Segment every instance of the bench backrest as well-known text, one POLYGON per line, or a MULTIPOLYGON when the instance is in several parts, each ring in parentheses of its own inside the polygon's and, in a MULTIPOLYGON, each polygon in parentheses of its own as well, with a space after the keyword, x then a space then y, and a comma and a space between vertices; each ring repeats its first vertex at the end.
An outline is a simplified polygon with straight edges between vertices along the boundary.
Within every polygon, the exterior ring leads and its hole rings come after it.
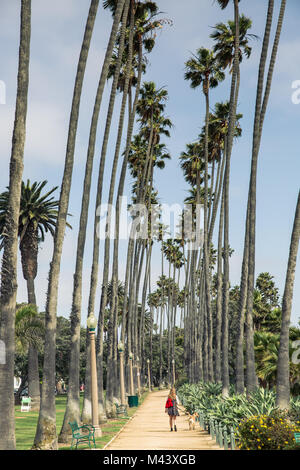
POLYGON ((295 434, 294 432, 295 440, 298 444, 299 442, 300 444, 300 432, 296 432, 295 434))
POLYGON ((79 428, 77 421, 75 421, 67 423, 70 425, 72 432, 72 433, 78 430, 79 428))
POLYGON ((31 397, 22 397, 22 404, 30 404, 31 402, 31 397))

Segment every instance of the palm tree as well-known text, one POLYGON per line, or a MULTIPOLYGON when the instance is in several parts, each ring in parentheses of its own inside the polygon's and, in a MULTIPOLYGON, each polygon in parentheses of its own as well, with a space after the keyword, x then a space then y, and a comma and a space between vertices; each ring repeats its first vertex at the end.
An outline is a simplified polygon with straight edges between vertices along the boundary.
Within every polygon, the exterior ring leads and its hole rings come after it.
MULTIPOLYGON (((209 36, 216 42, 213 48, 217 58, 224 69, 229 68, 231 73, 234 59, 235 43, 234 39, 236 27, 235 22, 229 20, 227 24, 219 23, 214 26, 214 32, 209 36)), ((249 45, 249 38, 257 38, 257 36, 247 32, 252 26, 252 20, 243 15, 239 16, 239 61, 242 62, 243 54, 246 58, 250 57, 252 49, 249 45)))
MULTIPOLYGON (((112 206, 116 180, 118 163, 120 153, 123 130, 125 119, 126 104, 127 102, 132 66, 133 50, 134 30, 135 16, 132 3, 131 5, 130 14, 129 36, 128 41, 128 58, 126 66, 126 75, 119 118, 118 132, 112 168, 108 199, 108 208, 112 206)), ((98 328, 97 349, 100 350, 100 355, 98 355, 98 363, 100 367, 100 375, 102 370, 102 327, 101 323, 104 316, 104 312, 107 302, 107 294, 109 275, 110 237, 111 239, 111 222, 112 214, 109 208, 106 219, 106 225, 108 229, 105 240, 104 256, 101 302, 98 324, 98 328)), ((110 388, 110 372, 109 368, 112 360, 112 353, 111 344, 108 340, 108 362, 110 362, 107 372, 106 408, 108 413, 112 411, 108 407, 110 403, 114 401, 113 393, 110 397, 111 386, 110 388)), ((101 375, 98 379, 99 383, 100 395, 102 394, 103 386, 102 378, 101 375)), ((103 397, 101 397, 99 405, 105 415, 106 412, 103 401, 103 397)), ((111 334, 112 322, 109 322, 108 338, 111 339, 111 334)))
POLYGON ((274 386, 276 382, 276 374, 278 353, 279 341, 279 335, 275 334, 266 331, 254 332, 255 361, 256 363, 256 371, 257 375, 260 380, 262 386, 270 388, 274 386))
MULTIPOLYGON (((153 143, 159 132, 159 128, 155 128, 154 123, 155 119, 164 108, 163 100, 165 102, 167 95, 166 89, 156 90, 155 84, 144 84, 140 92, 141 99, 135 99, 135 109, 139 112, 141 127, 145 125, 150 126, 149 142, 146 151, 146 155, 142 162, 142 172, 138 172, 140 175, 137 192, 137 202, 142 203, 145 199, 147 193, 146 189, 150 180, 152 180, 153 166, 155 159, 153 161, 153 143), (143 106, 141 106, 141 100, 143 100, 143 106)), ((136 311, 133 301, 135 297, 130 293, 137 289, 137 263, 140 256, 135 256, 133 264, 133 257, 136 233, 131 233, 129 238, 126 267, 125 282, 125 300, 123 324, 121 335, 122 342, 125 337, 125 326, 127 326, 127 352, 131 351, 132 343, 132 338, 130 329, 133 319, 132 311, 136 311), (130 302, 128 306, 128 315, 127 312, 127 291, 129 294, 130 302), (130 276, 130 269, 133 269, 133 275, 130 276)), ((123 194, 126 169, 131 148, 132 126, 128 135, 126 148, 121 173, 117 197, 117 203, 116 224, 114 248, 114 255, 115 277, 118 261, 118 246, 119 230, 118 226, 119 222, 119 197, 123 194)), ((132 228, 134 231, 134 223, 132 228)), ((140 253, 143 254, 144 250, 140 253)))
MULTIPOLYGON (((209 117, 209 89, 217 87, 219 83, 224 80, 225 76, 221 70, 218 62, 215 57, 214 53, 204 48, 199 48, 195 56, 186 62, 186 66, 185 79, 191 81, 191 87, 196 88, 202 84, 206 104, 205 121, 204 146, 204 160, 205 164, 204 173, 204 185, 205 189, 204 206, 204 243, 203 248, 204 270, 205 293, 206 299, 206 308, 208 324, 208 380, 213 381, 213 361, 212 338, 212 322, 210 298, 209 260, 208 249, 208 161, 209 117)), ((200 185, 198 180, 197 188, 200 195, 200 185)))
MULTIPOLYGON (((247 270, 247 277, 242 272, 242 279, 247 279, 247 284, 245 288, 243 285, 243 298, 248 299, 242 303, 245 305, 247 314, 246 319, 246 361, 247 367, 246 371, 247 391, 251 392, 256 386, 253 333, 253 321, 252 317, 253 305, 254 280, 255 264, 255 241, 256 209, 256 186, 258 158, 262 134, 263 124, 269 98, 279 42, 281 33, 286 3, 286 0, 282 0, 277 24, 266 82, 264 78, 270 37, 274 6, 274 0, 269 0, 265 31, 261 54, 258 77, 254 124, 251 167, 248 197, 247 212, 245 234, 244 257, 244 271, 247 270)), ((240 312, 242 318, 244 313, 240 312)))
MULTIPOLYGON (((37 381, 38 393, 39 391, 38 358, 38 351, 42 349, 43 338, 44 334, 44 322, 39 318, 36 305, 30 304, 22 304, 17 306, 15 322, 15 331, 16 353, 24 355, 28 354, 28 372, 27 376, 28 388, 28 394, 32 399, 32 390, 34 390, 32 383, 32 378, 36 379, 37 375, 37 381), (31 348, 36 354, 36 363, 34 363, 35 368, 30 367, 30 362, 32 359, 29 352, 31 348), (35 373, 37 368, 37 374, 35 373)), ((39 392, 37 396, 39 400, 39 392)))
MULTIPOLYGON (((72 178, 76 137, 80 104, 81 94, 87 59, 94 25, 98 7, 99 0, 91 0, 81 49, 76 74, 70 117, 64 170, 59 203, 59 208, 54 240, 54 247, 52 261, 50 267, 46 309, 46 327, 42 393, 39 418, 33 448, 38 449, 57 449, 56 421, 55 394, 55 362, 56 316, 59 275, 62 250, 63 244, 72 178)), ((115 20, 112 29, 103 65, 97 93, 97 105, 100 109, 101 99, 116 36, 125 0, 120 0, 115 20)))
MULTIPOLYGON (((81 211, 77 245, 76 264, 74 278, 72 308, 70 317, 71 319, 71 333, 72 337, 69 367, 68 399, 62 428, 59 437, 59 442, 63 442, 67 441, 71 432, 69 421, 79 421, 80 417, 79 388, 79 374, 80 338, 81 305, 82 293, 82 274, 86 235, 91 184, 95 149, 95 141, 99 110, 97 95, 90 130, 90 136, 86 162, 86 166, 82 197, 81 211)), ((124 49, 126 25, 129 8, 129 0, 125 2, 122 20, 120 41, 118 55, 107 114, 107 117, 100 161, 101 175, 103 174, 107 148, 113 112, 122 57, 124 49)))
MULTIPOLYGON (((34 283, 37 274, 38 264, 38 247, 39 243, 44 241, 45 233, 49 231, 53 237, 56 222, 58 202, 53 197, 48 198, 57 188, 56 186, 42 196, 41 193, 48 181, 30 183, 29 179, 26 183, 22 182, 18 233, 20 241, 19 245, 21 253, 21 257, 23 276, 27 283, 28 301, 29 304, 36 305, 36 299, 34 283)), ((38 363, 38 353, 31 344, 29 348, 28 375, 28 384, 29 394, 32 399, 32 410, 38 410, 40 403, 40 393, 38 363)), ((3 240, 3 234, 8 204, 9 195, 8 191, 0 194, 0 236, 3 240)))
MULTIPOLYGON (((130 60, 128 64, 128 72, 127 83, 129 88, 130 76, 130 72, 135 44, 137 41, 138 57, 138 73, 135 97, 133 104, 129 106, 129 119, 127 131, 126 145, 116 198, 116 218, 115 235, 113 257, 113 283, 114 293, 116 292, 118 263, 119 224, 120 196, 122 197, 125 180, 128 156, 132 135, 136 109, 137 105, 143 68, 143 36, 149 34, 149 29, 147 25, 151 22, 153 9, 157 10, 157 5, 153 2, 147 2, 144 4, 140 2, 132 2, 131 8, 132 12, 130 19, 129 34, 131 38, 129 42, 128 49, 130 60)), ((111 405, 113 401, 113 389, 116 389, 116 381, 114 377, 116 373, 116 357, 117 353, 116 342, 116 331, 115 323, 111 322, 110 325, 111 329, 108 333, 109 350, 108 361, 107 382, 106 407, 109 413, 111 413, 111 405)), ((100 311, 98 323, 98 362, 100 369, 102 366, 102 324, 103 314, 106 302, 109 264, 109 247, 110 243, 109 236, 106 236, 105 243, 105 247, 101 301, 100 311)), ((122 131, 125 109, 122 105, 122 111, 120 117, 117 141, 115 152, 115 164, 119 153, 121 142, 122 131)), ((112 202, 114 190, 116 174, 116 164, 113 165, 112 175, 109 193, 109 201, 112 202)), ((111 213, 109 213, 107 219, 107 226, 110 227, 111 222, 111 213)), ((127 92, 123 92, 123 103, 126 103, 127 96, 127 92)), ((154 22, 152 30, 160 26, 159 22, 154 22)), ((103 387, 101 386, 101 372, 98 377, 100 381, 99 388, 103 387)), ((112 315, 116 319, 116 311, 112 311, 112 315)), ((125 291, 125 301, 127 297, 127 293, 125 291)), ((115 293, 112 297, 116 298, 115 293)))
POLYGON ((289 409, 290 395, 289 368, 289 328, 292 303, 296 263, 299 243, 300 233, 300 191, 299 191, 291 240, 286 278, 285 286, 282 304, 282 320, 280 336, 280 344, 278 354, 277 377, 277 391, 276 402, 278 407, 282 409, 289 409))
POLYGON ((1 271, 0 320, 0 341, 5 344, 6 352, 6 363, 0 367, 0 394, 1 398, 0 409, 0 427, 1 431, 0 450, 15 450, 14 386, 15 315, 17 288, 17 262, 18 240, 18 228, 23 168, 23 160, 26 129, 27 103, 29 79, 29 68, 31 25, 31 0, 22 0, 21 7, 20 41, 15 116, 10 164, 8 204, 4 232, 4 248, 1 271))
POLYGON ((18 304, 17 307, 15 321, 16 350, 18 352, 26 353, 29 345, 33 344, 36 349, 40 348, 41 346, 42 333, 44 332, 44 327, 43 322, 39 319, 37 310, 36 305, 28 304, 18 304))
MULTIPOLYGON (((229 298, 229 194, 230 172, 230 163, 235 124, 236 120, 236 112, 239 89, 240 71, 239 73, 240 54, 239 9, 238 0, 234 0, 234 21, 235 25, 234 44, 234 61, 231 85, 229 105, 229 116, 228 131, 225 140, 225 169, 223 186, 224 198, 224 256, 223 269, 224 273, 223 278, 223 294, 222 317, 222 394, 225 398, 229 393, 229 376, 228 353, 228 320, 229 298)), ((223 51, 225 56, 227 54, 223 51)), ((224 4, 220 6, 224 7, 224 4)))

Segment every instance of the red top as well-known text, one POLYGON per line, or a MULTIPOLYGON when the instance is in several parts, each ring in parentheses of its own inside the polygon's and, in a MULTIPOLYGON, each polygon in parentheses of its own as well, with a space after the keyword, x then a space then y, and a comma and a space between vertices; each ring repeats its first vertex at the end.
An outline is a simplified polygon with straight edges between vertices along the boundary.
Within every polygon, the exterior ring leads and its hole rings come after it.
POLYGON ((173 406, 173 402, 172 399, 168 398, 166 404, 166 406, 164 407, 169 408, 173 406))

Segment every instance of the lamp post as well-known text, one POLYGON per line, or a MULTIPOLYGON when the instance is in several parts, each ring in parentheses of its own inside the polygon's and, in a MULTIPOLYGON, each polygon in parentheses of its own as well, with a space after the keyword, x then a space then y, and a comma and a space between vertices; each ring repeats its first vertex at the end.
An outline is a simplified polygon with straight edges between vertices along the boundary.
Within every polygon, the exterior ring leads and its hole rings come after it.
POLYGON ((92 415, 92 424, 95 429, 95 436, 100 437, 102 434, 99 424, 98 407, 98 394, 97 377, 96 360, 95 337, 96 319, 93 313, 90 314, 87 320, 87 326, 89 330, 90 338, 90 351, 91 373, 91 393, 92 415))
POLYGON ((151 386, 150 371, 150 361, 151 360, 147 359, 148 369, 148 382, 149 392, 151 392, 151 386))
POLYGON ((172 364, 173 378, 173 387, 175 384, 175 361, 176 360, 172 359, 172 364))
POLYGON ((130 392, 132 397, 134 394, 133 376, 132 362, 133 360, 133 354, 131 351, 129 355, 130 367, 130 392))
POLYGON ((125 393, 124 374, 124 346, 122 342, 119 342, 118 347, 120 358, 120 384, 121 400, 121 404, 124 405, 125 405, 125 393))
POLYGON ((140 377, 140 372, 139 361, 139 357, 137 357, 137 374, 138 390, 138 394, 139 396, 141 392, 140 377))

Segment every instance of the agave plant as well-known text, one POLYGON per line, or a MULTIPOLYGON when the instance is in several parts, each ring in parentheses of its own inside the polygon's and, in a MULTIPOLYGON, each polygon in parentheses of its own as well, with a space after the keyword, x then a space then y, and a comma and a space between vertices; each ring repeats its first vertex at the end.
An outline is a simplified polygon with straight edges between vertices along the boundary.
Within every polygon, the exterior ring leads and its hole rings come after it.
MULTIPOLYGON (((255 415, 271 415, 276 409, 276 396, 275 391, 259 388, 246 397, 246 394, 235 394, 231 388, 231 395, 226 398, 222 398, 222 388, 220 384, 212 383, 201 383, 197 384, 185 384, 178 390, 178 394, 188 413, 200 412, 204 412, 207 418, 212 418, 216 420, 224 426, 228 427, 237 426, 242 419, 255 415)), ((300 414, 300 398, 293 401, 293 415, 300 414)))

